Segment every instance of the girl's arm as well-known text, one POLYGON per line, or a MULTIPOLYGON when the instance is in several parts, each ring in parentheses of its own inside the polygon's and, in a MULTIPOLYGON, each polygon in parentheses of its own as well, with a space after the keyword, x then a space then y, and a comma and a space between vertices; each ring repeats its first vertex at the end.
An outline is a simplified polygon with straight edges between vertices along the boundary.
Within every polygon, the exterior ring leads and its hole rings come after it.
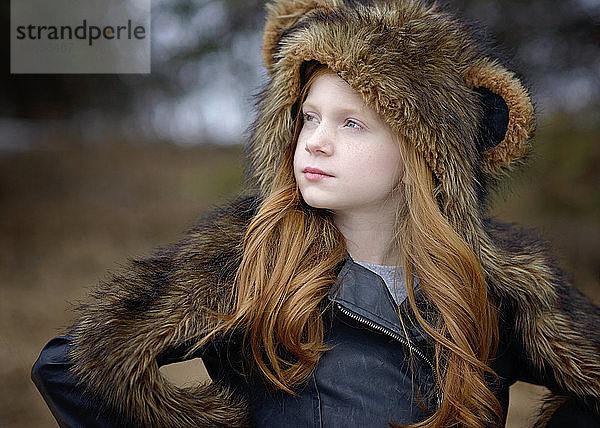
MULTIPOLYGON (((578 290, 564 281, 556 289, 556 299, 552 307, 540 316, 538 320, 529 321, 531 338, 521 336, 522 345, 528 358, 526 364, 521 365, 524 370, 523 379, 547 386, 553 394, 547 401, 544 407, 544 417, 550 421, 549 426, 562 426, 567 419, 571 428, 593 426, 600 426, 600 309, 578 290)), ((521 324, 526 322, 521 315, 521 324)))
MULTIPOLYGON (((52 339, 42 350, 31 371, 32 380, 40 392, 50 410, 60 426, 73 427, 122 427, 126 425, 124 418, 107 407, 99 400, 92 399, 86 392, 86 387, 78 376, 73 373, 73 362, 69 357, 74 337, 70 333, 52 339)), ((206 356, 205 348, 211 348, 209 344, 198 351, 188 355, 189 345, 173 349, 160 355, 157 361, 159 367, 168 364, 206 356)), ((220 395, 219 385, 215 383, 206 386, 207 390, 212 387, 214 391, 211 395, 216 396, 220 395)), ((209 357, 213 359, 218 356, 218 349, 209 349, 209 357)), ((208 360, 204 362, 208 367, 208 360)))
POLYGON ((57 338, 49 343, 36 363, 32 375, 58 421, 71 426, 215 426, 242 426, 245 420, 245 404, 224 385, 213 383, 186 388, 180 388, 168 382, 159 372, 159 362, 173 349, 181 350, 195 343, 217 324, 215 313, 226 312, 233 280, 241 252, 244 231, 254 211, 254 198, 242 197, 206 218, 177 244, 159 251, 147 259, 134 261, 119 275, 115 275, 95 290, 89 303, 79 309, 80 314, 69 335, 57 338))
POLYGON ((505 274, 514 276, 505 281, 513 283, 497 285, 503 295, 502 299, 506 307, 500 326, 510 332, 519 380, 547 386, 552 393, 545 404, 542 421, 549 421, 554 414, 553 423, 568 414, 571 427, 584 426, 594 420, 594 426, 600 426, 600 309, 570 283, 568 277, 561 272, 550 254, 546 243, 530 234, 511 225, 503 225, 490 223, 497 246, 514 257, 514 262, 506 268, 505 274), (518 278, 522 285, 517 288, 518 282, 513 279, 518 278))
POLYGON ((69 348, 73 339, 72 336, 67 335, 54 338, 46 345, 32 368, 31 377, 58 423, 62 427, 115 427, 122 423, 122 418, 104 409, 99 401, 84 397, 85 389, 84 385, 79 384, 79 379, 70 372, 73 363, 68 357, 69 348))

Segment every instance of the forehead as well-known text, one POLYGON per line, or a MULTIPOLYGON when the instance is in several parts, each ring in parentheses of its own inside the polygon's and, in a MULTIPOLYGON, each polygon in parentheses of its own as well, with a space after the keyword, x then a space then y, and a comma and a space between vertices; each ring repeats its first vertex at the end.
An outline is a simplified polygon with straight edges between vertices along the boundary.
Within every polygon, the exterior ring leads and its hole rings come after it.
POLYGON ((336 74, 331 72, 327 72, 316 77, 309 88, 305 102, 306 103, 318 101, 325 101, 334 102, 343 98, 344 103, 359 107, 369 108, 360 94, 356 91, 336 74))
POLYGON ((336 74, 332 72, 327 72, 316 77, 309 88, 303 106, 305 108, 331 109, 331 111, 360 113, 364 118, 381 123, 387 127, 385 122, 375 109, 368 105, 360 93, 355 90, 347 83, 336 74))

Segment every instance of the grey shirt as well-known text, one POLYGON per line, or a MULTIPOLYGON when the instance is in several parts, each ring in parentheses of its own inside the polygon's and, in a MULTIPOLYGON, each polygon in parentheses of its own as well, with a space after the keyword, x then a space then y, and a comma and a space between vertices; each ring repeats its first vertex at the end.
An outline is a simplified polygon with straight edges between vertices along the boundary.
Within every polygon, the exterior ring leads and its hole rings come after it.
POLYGON ((370 264, 365 262, 355 261, 357 263, 379 275, 384 281, 387 288, 394 299, 397 305, 399 305, 404 301, 407 296, 405 281, 404 281, 401 267, 370 264))

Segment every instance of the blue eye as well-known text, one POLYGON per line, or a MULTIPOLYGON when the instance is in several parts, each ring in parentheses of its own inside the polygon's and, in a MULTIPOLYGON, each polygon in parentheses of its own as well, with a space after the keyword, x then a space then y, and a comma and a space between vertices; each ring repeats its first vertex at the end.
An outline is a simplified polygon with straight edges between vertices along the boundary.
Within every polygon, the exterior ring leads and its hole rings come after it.
POLYGON ((315 119, 313 118, 315 117, 307 113, 303 113, 303 121, 311 121, 311 119, 315 119))
POLYGON ((352 120, 348 120, 346 125, 352 128, 361 129, 362 127, 361 125, 356 122, 352 120))

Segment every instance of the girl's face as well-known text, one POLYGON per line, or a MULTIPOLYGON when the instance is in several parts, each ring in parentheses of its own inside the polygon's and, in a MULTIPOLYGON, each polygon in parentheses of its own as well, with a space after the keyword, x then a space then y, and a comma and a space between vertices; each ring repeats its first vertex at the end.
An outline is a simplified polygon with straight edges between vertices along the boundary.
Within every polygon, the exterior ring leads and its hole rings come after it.
POLYGON ((391 192, 402 177, 403 171, 399 146, 392 130, 379 116, 375 110, 365 104, 362 97, 337 75, 331 72, 316 77, 308 91, 307 97, 302 107, 303 120, 294 155, 294 174, 303 198, 308 205, 317 208, 326 208, 338 213, 379 213, 384 206, 395 209, 397 202, 391 192))

